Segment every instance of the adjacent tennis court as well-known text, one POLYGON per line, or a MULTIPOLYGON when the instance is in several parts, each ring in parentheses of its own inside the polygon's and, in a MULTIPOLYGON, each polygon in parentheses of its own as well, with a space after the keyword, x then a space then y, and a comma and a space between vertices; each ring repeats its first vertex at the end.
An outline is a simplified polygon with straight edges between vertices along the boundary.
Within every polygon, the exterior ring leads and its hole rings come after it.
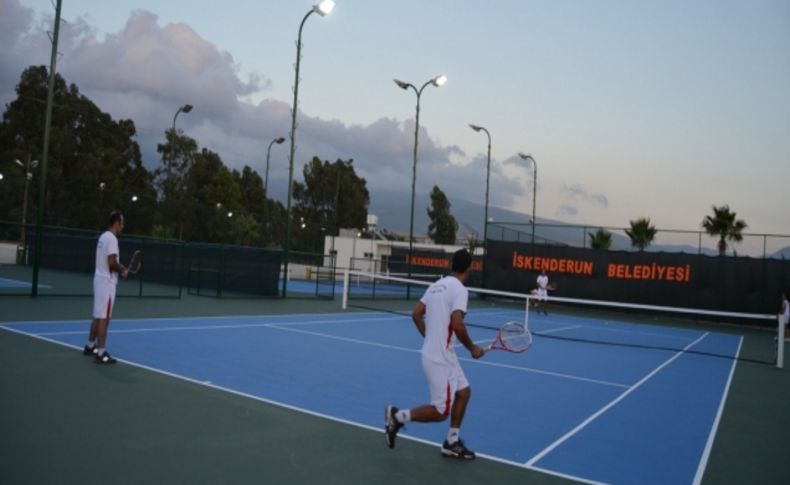
MULTIPOLYGON (((479 361, 470 360, 464 348, 457 349, 474 392, 462 431, 467 444, 485 458, 584 482, 617 483, 698 483, 703 476, 742 342, 738 335, 553 314, 530 317, 530 326, 538 335, 531 349, 523 354, 491 352, 479 361), (634 345, 604 346, 586 342, 589 337, 644 344, 645 349, 634 345), (568 337, 556 340, 548 335, 568 337)), ((425 402, 428 396, 419 358, 420 337, 408 317, 384 312, 346 312, 340 313, 114 320, 110 333, 110 349, 124 362, 233 393, 295 409, 371 431, 370 446, 385 446, 382 431, 384 406, 390 402, 405 408, 425 402)), ((1 328, 81 349, 86 338, 87 321, 6 322, 1 328)), ((446 423, 430 425, 409 424, 399 437, 439 445, 446 434, 446 423)), ((490 307, 470 310, 468 320, 493 325, 524 317, 517 309, 490 307)), ((495 336, 489 329, 470 327, 472 338, 485 344, 495 336)))

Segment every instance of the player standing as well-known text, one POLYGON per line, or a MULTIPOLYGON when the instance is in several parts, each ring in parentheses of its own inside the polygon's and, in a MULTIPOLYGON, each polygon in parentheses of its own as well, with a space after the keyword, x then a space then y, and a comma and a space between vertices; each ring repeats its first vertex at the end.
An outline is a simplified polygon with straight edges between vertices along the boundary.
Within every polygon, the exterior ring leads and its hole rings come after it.
POLYGON ((455 252, 452 259, 452 274, 441 279, 429 287, 413 311, 412 318, 424 340, 421 352, 423 370, 428 382, 431 402, 405 411, 389 404, 385 410, 385 437, 389 447, 394 448, 396 435, 406 422, 442 422, 449 416, 451 421, 448 435, 441 448, 443 456, 465 459, 475 459, 475 453, 466 448, 460 437, 460 429, 471 394, 471 388, 460 366, 454 348, 456 338, 468 349, 474 359, 480 358, 486 351, 474 343, 469 336, 463 320, 467 310, 468 292, 464 285, 471 271, 472 257, 466 249, 455 252))
POLYGON ((536 289, 537 299, 536 305, 539 315, 541 308, 544 314, 548 315, 546 308, 548 291, 549 287, 549 279, 547 275, 545 270, 542 270, 536 281, 538 285, 536 289))
POLYGON ((120 264, 120 256, 117 236, 122 232, 124 225, 124 218, 120 211, 115 211, 110 214, 108 229, 99 238, 96 249, 96 259, 93 286, 94 290, 93 319, 91 324, 88 342, 83 351, 83 355, 93 355, 95 363, 106 364, 113 364, 117 362, 105 349, 108 328, 115 300, 118 275, 125 278, 128 273, 127 268, 120 264))

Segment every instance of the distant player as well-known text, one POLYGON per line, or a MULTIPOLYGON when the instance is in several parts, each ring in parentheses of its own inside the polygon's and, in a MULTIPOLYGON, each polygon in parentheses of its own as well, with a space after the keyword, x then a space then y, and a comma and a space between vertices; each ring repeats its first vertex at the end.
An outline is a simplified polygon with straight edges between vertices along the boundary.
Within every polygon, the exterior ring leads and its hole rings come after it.
POLYGON ((127 268, 120 264, 120 256, 117 236, 121 233, 124 227, 124 217, 119 211, 111 212, 108 229, 99 237, 96 249, 96 259, 93 286, 94 290, 93 319, 91 324, 88 342, 83 351, 83 355, 93 355, 95 363, 106 364, 113 364, 117 361, 105 349, 108 328, 115 300, 118 275, 125 278, 128 273, 127 268))
POLYGON ((548 315, 546 308, 548 292, 550 288, 549 283, 549 279, 547 275, 545 270, 542 270, 536 281, 537 287, 534 292, 537 296, 536 305, 537 310, 539 315, 542 308, 544 315, 548 315))
POLYGON ((450 426, 447 438, 440 449, 443 456, 464 459, 475 459, 475 453, 466 447, 460 437, 460 429, 471 394, 471 388, 460 366, 454 348, 456 337, 469 351, 474 359, 479 358, 486 352, 470 339, 463 320, 467 310, 468 292, 464 285, 469 276, 472 260, 470 253, 463 249, 454 253, 452 260, 452 274, 441 279, 429 287, 413 311, 412 318, 424 340, 421 352, 423 370, 428 382, 431 402, 405 411, 389 404, 385 410, 385 437, 389 447, 394 448, 396 435, 406 422, 442 422, 450 415, 450 426))

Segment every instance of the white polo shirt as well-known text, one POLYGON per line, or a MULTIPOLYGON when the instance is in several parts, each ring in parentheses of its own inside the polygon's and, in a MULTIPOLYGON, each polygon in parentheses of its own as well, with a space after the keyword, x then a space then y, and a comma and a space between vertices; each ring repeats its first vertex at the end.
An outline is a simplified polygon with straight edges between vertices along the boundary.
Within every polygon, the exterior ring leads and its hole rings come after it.
POLYGON ((442 361, 457 362, 454 346, 456 340, 450 317, 454 311, 459 310, 465 314, 467 310, 468 298, 468 291, 461 281, 454 276, 446 276, 429 287, 420 301, 426 306, 425 323, 425 336, 422 348, 423 357, 432 361, 442 361))
POLYGON ((120 260, 118 241, 116 237, 111 231, 107 230, 100 237, 97 244, 96 251, 95 278, 99 278, 107 281, 117 286, 118 276, 117 272, 110 270, 108 262, 108 256, 112 255, 116 255, 116 261, 120 260))

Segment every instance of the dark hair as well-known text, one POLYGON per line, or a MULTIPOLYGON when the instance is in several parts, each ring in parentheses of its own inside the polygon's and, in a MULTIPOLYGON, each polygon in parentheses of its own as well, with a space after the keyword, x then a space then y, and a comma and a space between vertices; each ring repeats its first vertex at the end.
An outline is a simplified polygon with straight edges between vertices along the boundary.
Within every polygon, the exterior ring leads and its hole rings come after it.
POLYGON ((456 273, 462 273, 466 271, 471 265, 472 261, 472 257, 468 250, 462 249, 457 251, 453 254, 452 263, 452 271, 456 273))
POLYGON ((117 222, 121 221, 123 217, 123 215, 121 211, 115 211, 111 212, 109 219, 109 221, 108 226, 112 226, 117 222))

